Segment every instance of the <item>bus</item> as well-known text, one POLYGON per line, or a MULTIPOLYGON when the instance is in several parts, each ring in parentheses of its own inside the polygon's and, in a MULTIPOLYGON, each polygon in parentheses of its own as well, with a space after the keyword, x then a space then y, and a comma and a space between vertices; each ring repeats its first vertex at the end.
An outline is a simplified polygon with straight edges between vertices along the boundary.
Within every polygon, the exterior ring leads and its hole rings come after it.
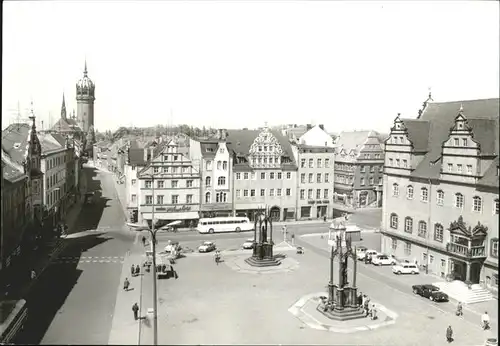
POLYGON ((13 300, 1 301, 0 304, 0 344, 12 344, 16 337, 22 330, 25 322, 27 318, 28 314, 26 303, 27 302, 23 299, 17 301, 13 300))
POLYGON ((199 233, 231 232, 254 231, 254 224, 250 222, 247 217, 215 217, 213 218, 200 218, 198 224, 197 229, 199 233))

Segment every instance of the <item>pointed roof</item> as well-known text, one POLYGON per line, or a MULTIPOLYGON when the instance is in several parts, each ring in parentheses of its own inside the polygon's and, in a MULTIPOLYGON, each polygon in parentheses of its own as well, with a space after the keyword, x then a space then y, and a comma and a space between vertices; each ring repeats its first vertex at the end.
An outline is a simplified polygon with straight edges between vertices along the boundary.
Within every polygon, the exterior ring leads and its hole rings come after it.
POLYGON ((63 93, 62 103, 61 110, 61 117, 62 119, 66 119, 67 115, 66 113, 65 98, 64 91, 63 93))

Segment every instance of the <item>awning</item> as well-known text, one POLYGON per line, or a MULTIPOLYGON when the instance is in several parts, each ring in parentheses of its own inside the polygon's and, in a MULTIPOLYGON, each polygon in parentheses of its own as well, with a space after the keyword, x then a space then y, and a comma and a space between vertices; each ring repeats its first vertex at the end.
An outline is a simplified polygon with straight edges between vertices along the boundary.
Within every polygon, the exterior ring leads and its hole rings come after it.
MULTIPOLYGON (((160 220, 178 220, 195 219, 199 219, 199 215, 198 212, 188 211, 190 212, 183 212, 175 213, 177 212, 169 213, 155 212, 154 214, 154 218, 160 220)), ((152 213, 143 213, 142 215, 144 219, 149 220, 153 219, 152 218, 152 213)))

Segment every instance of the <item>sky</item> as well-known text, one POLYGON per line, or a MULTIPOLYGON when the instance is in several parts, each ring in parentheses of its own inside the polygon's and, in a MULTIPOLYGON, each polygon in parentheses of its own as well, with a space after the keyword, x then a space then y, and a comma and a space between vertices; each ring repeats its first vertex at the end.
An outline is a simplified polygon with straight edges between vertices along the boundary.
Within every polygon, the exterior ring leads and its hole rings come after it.
POLYGON ((3 5, 2 128, 16 121, 19 103, 22 118, 27 118, 31 102, 40 127, 43 119, 45 129, 59 119, 63 91, 68 111, 76 108, 75 83, 82 77, 85 58, 90 79, 96 84, 95 127, 98 131, 115 130, 121 126, 145 126, 177 124, 223 128, 251 128, 284 124, 323 124, 329 132, 373 129, 387 134, 398 112, 405 118, 415 118, 430 89, 435 102, 499 97, 499 3, 495 1, 420 2, 263 1, 247 2, 103 1, 4 1, 3 5))

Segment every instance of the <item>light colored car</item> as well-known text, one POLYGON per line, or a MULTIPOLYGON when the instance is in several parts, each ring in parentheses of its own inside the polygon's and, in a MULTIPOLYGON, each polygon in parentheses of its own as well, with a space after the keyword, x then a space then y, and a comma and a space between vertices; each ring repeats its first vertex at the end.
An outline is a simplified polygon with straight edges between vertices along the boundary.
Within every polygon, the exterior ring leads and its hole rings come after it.
POLYGON ((419 274, 419 269, 417 265, 412 263, 399 263, 401 264, 394 265, 392 268, 392 272, 395 274, 419 274))
POLYGON ((372 264, 375 265, 379 266, 384 265, 396 265, 397 263, 397 261, 395 259, 384 254, 379 254, 372 258, 372 264))
POLYGON ((216 246, 214 242, 209 241, 205 241, 198 247, 198 251, 201 253, 210 252, 215 250, 216 248, 216 246))
POLYGON ((242 248, 245 249, 253 249, 254 243, 254 239, 252 238, 250 239, 248 239, 243 243, 242 248))
POLYGON ((356 249, 356 255, 360 253, 365 253, 368 249, 364 246, 357 246, 356 249))
POLYGON ((378 252, 375 250, 367 250, 363 252, 358 252, 356 255, 358 260, 364 260, 366 256, 371 256, 373 258, 378 255, 378 252))

